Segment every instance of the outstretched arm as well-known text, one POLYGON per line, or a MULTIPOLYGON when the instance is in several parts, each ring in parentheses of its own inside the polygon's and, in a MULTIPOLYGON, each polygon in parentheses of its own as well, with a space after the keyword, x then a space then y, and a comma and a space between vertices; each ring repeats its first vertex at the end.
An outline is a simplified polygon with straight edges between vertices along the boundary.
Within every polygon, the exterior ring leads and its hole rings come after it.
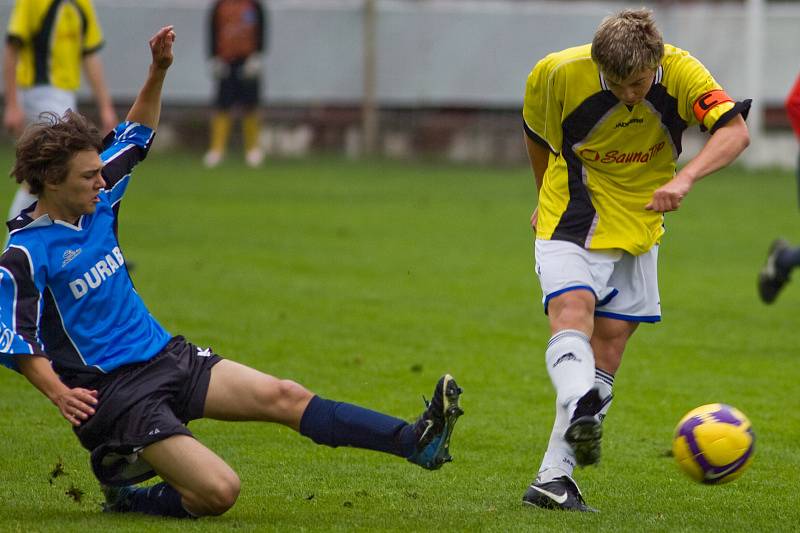
POLYGON ((94 407, 97 403, 97 391, 80 388, 69 388, 62 382, 52 368, 49 361, 43 356, 29 355, 31 356, 17 356, 17 362, 21 372, 33 385, 57 406, 62 415, 66 419, 74 426, 78 426, 95 413, 94 407))
POLYGON ((161 93, 166 73, 173 60, 173 53, 172 48, 175 38, 173 26, 168 26, 160 29, 150 40, 149 44, 152 56, 152 62, 150 66, 147 78, 127 116, 128 121, 137 122, 155 130, 159 122, 161 107, 161 93))
POLYGON ((744 120, 741 115, 737 115, 713 134, 698 154, 690 161, 666 184, 655 191, 651 200, 644 209, 662 212, 674 211, 678 209, 682 200, 688 193, 695 182, 733 162, 749 144, 749 133, 744 120))

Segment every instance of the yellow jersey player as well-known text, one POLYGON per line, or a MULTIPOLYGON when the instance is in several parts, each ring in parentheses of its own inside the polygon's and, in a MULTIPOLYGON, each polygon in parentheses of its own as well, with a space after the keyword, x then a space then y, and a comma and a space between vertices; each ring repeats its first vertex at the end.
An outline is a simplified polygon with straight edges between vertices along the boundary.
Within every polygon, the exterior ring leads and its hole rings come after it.
MULTIPOLYGON (((16 0, 8 22, 3 69, 5 93, 4 126, 11 134, 20 135, 26 123, 38 122, 42 113, 51 112, 61 115, 69 109, 77 110, 76 93, 80 85, 82 66, 96 99, 99 118, 105 134, 117 125, 117 119, 105 80, 99 52, 104 43, 101 29, 91 0, 76 0, 68 2, 57 0, 16 0)), ((36 199, 23 186, 18 192, 9 211, 8 219, 12 218, 36 199)))
POLYGON ((552 335, 546 349, 546 366, 556 392, 556 416, 548 447, 537 476, 524 495, 523 502, 537 507, 590 511, 572 477, 574 467, 597 463, 600 457, 601 424, 611 404, 613 383, 626 343, 641 322, 658 322, 661 314, 657 278, 658 246, 664 232, 663 213, 676 210, 697 180, 731 163, 750 144, 745 120, 751 101, 738 102, 729 96, 697 59, 675 46, 665 44, 649 9, 625 10, 603 20, 591 43, 550 54, 535 65, 527 80, 523 112, 526 145, 539 192, 538 205, 531 220, 536 233, 535 252, 536 265, 552 335), (682 133, 693 125, 711 134, 701 151, 676 173, 682 133))

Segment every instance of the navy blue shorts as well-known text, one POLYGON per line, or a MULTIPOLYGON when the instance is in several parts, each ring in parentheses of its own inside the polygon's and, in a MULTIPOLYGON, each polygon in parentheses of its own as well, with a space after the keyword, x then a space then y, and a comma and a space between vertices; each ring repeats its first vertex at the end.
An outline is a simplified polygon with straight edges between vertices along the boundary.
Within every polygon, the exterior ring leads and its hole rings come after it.
POLYGON ((95 414, 74 430, 82 445, 92 452, 92 465, 96 475, 104 484, 126 484, 138 482, 156 475, 149 466, 138 458, 138 452, 146 446, 175 435, 193 435, 185 425, 190 421, 202 417, 211 374, 211 368, 223 359, 208 349, 201 349, 177 335, 156 356, 146 362, 124 366, 99 379, 93 386, 98 392, 98 403, 95 414))
POLYGON ((243 72, 243 63, 234 63, 229 65, 229 74, 223 78, 219 80, 215 104, 217 109, 228 110, 235 106, 239 106, 245 109, 252 109, 258 106, 261 85, 260 81, 260 77, 248 78, 244 77, 243 72))

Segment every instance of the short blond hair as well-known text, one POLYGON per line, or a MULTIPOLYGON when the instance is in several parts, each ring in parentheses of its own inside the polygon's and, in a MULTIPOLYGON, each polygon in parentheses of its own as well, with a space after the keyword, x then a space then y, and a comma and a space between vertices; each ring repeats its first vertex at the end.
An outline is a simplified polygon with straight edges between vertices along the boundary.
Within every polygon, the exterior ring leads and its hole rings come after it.
POLYGON ((591 55, 601 71, 623 81, 634 73, 648 68, 656 70, 664 54, 663 36, 655 24, 652 11, 645 8, 635 10, 627 9, 605 18, 598 27, 592 42, 591 55))

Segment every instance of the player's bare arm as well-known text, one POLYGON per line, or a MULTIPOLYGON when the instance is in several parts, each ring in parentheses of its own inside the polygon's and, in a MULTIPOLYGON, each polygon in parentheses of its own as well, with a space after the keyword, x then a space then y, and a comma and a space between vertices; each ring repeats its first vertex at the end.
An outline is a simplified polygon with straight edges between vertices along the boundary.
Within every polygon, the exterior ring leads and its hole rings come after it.
POLYGON ((149 44, 152 56, 152 61, 147 78, 127 116, 128 121, 139 123, 156 130, 160 117, 161 103, 161 94, 164 80, 168 69, 173 61, 173 44, 175 40, 175 33, 172 25, 161 28, 150 40, 149 44))
POLYGON ((102 130, 105 133, 114 129, 118 122, 117 116, 114 110, 110 93, 105 82, 104 67, 98 51, 84 56, 83 61, 83 65, 85 73, 94 94, 100 119, 102 130))
POLYGON ((69 388, 62 382, 53 370, 49 361, 43 356, 30 355, 17 357, 17 361, 22 374, 57 407, 64 418, 74 426, 78 426, 94 414, 97 403, 97 391, 80 388, 69 388))
MULTIPOLYGON (((541 144, 534 141, 525 134, 525 139, 528 156, 535 179, 537 192, 541 190, 543 180, 549 161, 549 150, 541 144)), ((531 217, 531 227, 535 230, 538 217, 538 205, 534 210, 531 217)))
POLYGON ((25 121, 24 113, 17 98, 16 68, 19 56, 19 52, 17 46, 11 42, 7 42, 4 49, 3 68, 3 75, 5 104, 3 120, 4 128, 10 133, 17 135, 21 133, 25 121))
POLYGON ((749 144, 749 134, 744 119, 738 114, 713 134, 699 153, 677 173, 673 179, 654 192, 652 199, 644 209, 662 212, 674 211, 678 209, 683 199, 689 192, 693 185, 702 178, 726 166, 735 160, 749 144))

